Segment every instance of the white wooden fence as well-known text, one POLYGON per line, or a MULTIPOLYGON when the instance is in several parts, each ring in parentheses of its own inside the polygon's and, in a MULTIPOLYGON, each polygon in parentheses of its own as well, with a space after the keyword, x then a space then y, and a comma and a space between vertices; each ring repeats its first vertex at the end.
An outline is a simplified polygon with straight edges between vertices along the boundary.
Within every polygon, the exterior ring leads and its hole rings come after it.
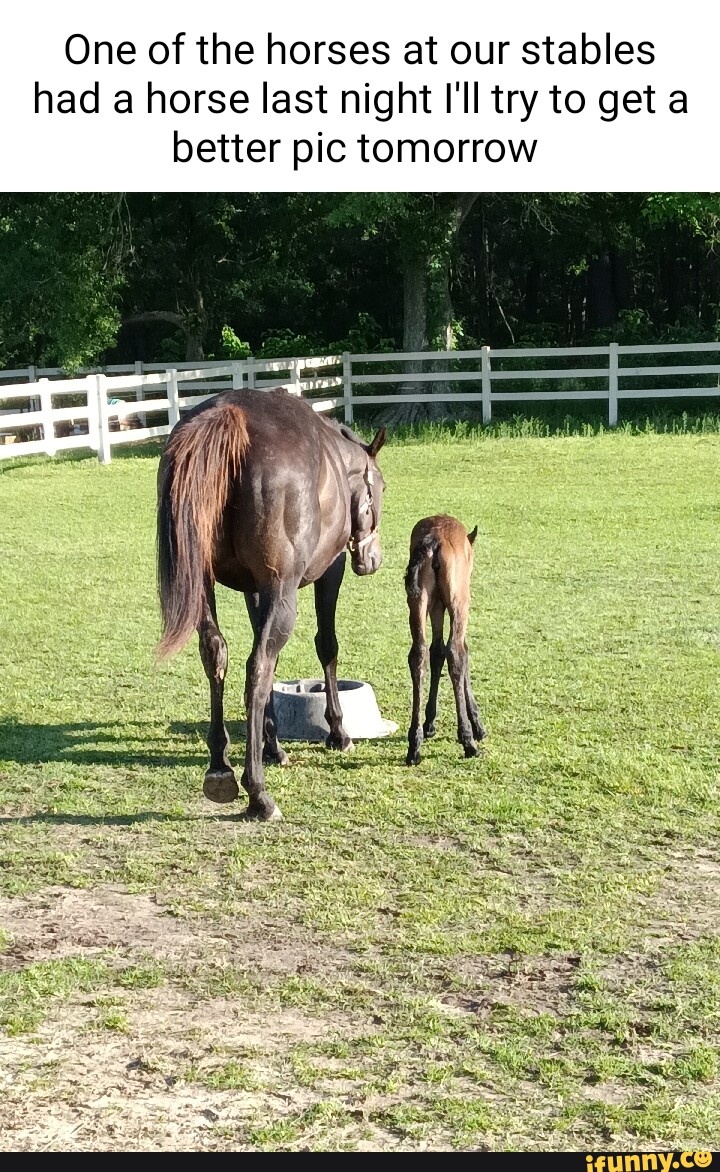
POLYGON ((57 368, 0 371, 0 459, 34 453, 52 454, 69 448, 89 448, 97 452, 100 462, 108 463, 113 445, 166 436, 186 409, 223 390, 244 387, 267 389, 284 384, 293 393, 309 398, 315 411, 342 409, 346 423, 353 423, 355 409, 389 404, 431 402, 480 403, 484 424, 491 421, 493 403, 607 401, 609 426, 617 425, 619 400, 720 397, 720 342, 655 345, 490 349, 467 351, 337 355, 268 360, 249 359, 225 363, 184 363, 169 369, 160 364, 114 366, 67 380, 57 368), (651 356, 652 365, 632 365, 637 355, 651 356), (402 393, 382 393, 383 386, 402 385, 402 393), (57 435, 58 424, 72 430, 73 434, 57 435), (324 398, 322 391, 341 390, 342 394, 324 398), (57 401, 73 396, 76 403, 63 406, 57 401), (448 384, 468 384, 465 389, 447 390, 448 384), (701 355, 715 355, 715 363, 702 362, 701 355), (407 389, 414 383, 427 384, 416 392, 407 389), (26 432, 38 432, 39 438, 23 439, 26 432), (10 401, 23 405, 21 409, 7 408, 10 401), (677 359, 684 354, 692 357, 685 364, 677 359), (550 389, 538 389, 536 383, 547 382, 550 389), (536 365, 551 360, 552 369, 536 365), (672 385, 680 378, 690 385, 672 385), (577 365, 592 358, 592 366, 577 365))
MULTIPOLYGON (((319 390, 342 387, 341 357, 320 357, 298 359, 248 360, 225 363, 184 364, 168 369, 154 363, 151 373, 91 373, 75 378, 49 378, 62 373, 54 368, 35 371, 36 379, 12 384, 0 382, 0 459, 39 453, 50 455, 72 448, 88 448, 97 452, 100 463, 109 463, 113 446, 166 436, 179 420, 182 412, 222 391, 246 387, 264 389, 285 385, 296 395, 316 395, 319 390), (6 409, 11 400, 25 404, 22 410, 6 409), (41 438, 23 439, 28 430, 41 432, 41 438), (74 434, 57 436, 58 424, 74 434), (71 397, 76 401, 71 405, 59 405, 71 397), (322 374, 335 366, 338 374, 322 374), (122 426, 133 423, 126 431, 122 426)), ((337 400, 314 397, 311 404, 316 411, 330 411, 337 405, 337 400)), ((5 371, 0 378, 27 376, 25 371, 5 371)))

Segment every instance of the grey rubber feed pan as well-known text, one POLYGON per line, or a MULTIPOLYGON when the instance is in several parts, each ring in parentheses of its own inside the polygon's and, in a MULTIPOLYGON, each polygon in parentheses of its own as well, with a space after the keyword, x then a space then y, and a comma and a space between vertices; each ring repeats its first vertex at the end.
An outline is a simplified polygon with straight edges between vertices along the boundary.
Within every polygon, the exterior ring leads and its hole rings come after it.
MULTIPOLYGON (((330 730, 325 718, 326 697, 324 681, 315 678, 274 683, 274 702, 278 739, 316 742, 325 740, 330 730)), ((395 732, 398 727, 397 723, 382 718, 372 687, 362 681, 338 680, 338 690, 344 725, 348 735, 352 740, 381 738, 395 732)))

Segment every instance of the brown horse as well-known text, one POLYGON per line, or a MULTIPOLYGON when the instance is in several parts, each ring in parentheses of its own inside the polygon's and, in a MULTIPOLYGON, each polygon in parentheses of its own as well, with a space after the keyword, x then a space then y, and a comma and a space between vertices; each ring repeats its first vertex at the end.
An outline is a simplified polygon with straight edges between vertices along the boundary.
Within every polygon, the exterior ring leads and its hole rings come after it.
POLYGON ((240 793, 228 756, 229 739, 223 719, 223 692, 228 659, 227 646, 218 626, 214 591, 215 581, 244 594, 255 638, 246 671, 247 743, 242 784, 249 796, 247 816, 264 820, 282 817, 266 788, 262 762, 289 763, 277 740, 271 689, 277 660, 295 625, 298 588, 313 582, 318 629, 315 644, 325 677, 329 748, 353 748, 343 725, 336 678, 337 642, 335 630, 336 603, 349 547, 353 569, 358 576, 375 572, 382 561, 378 532, 384 483, 375 459, 386 438, 383 428, 368 446, 348 428, 316 414, 309 404, 281 389, 268 392, 248 390, 223 393, 195 408, 173 429, 161 459, 158 480, 158 568, 163 634, 157 653, 165 658, 182 648, 196 629, 199 633, 200 655, 210 686, 211 723, 207 741, 211 759, 204 783, 204 795, 216 802, 232 802, 240 793))
POLYGON ((470 581, 473 565, 473 544, 477 535, 477 526, 468 534, 461 522, 447 515, 437 515, 419 521, 411 533, 410 558, 405 577, 412 645, 408 658, 413 684, 413 708, 406 765, 419 764, 422 740, 434 736, 439 681, 446 658, 455 696, 458 726, 458 741, 463 745, 466 758, 478 755, 476 740, 483 740, 486 735, 470 683, 466 637, 470 602, 470 581), (424 725, 420 727, 420 713, 427 654, 425 631, 428 613, 431 621, 433 639, 430 648, 431 681, 424 725), (450 616, 450 639, 444 644, 444 622, 446 610, 450 616))

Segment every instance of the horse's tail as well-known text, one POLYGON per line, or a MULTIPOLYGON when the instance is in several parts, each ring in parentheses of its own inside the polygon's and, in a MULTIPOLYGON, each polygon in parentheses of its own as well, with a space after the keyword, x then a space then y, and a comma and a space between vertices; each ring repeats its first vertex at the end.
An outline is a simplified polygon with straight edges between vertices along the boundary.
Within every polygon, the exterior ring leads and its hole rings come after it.
POLYGON ((405 587, 409 598, 418 599, 420 595, 419 575, 420 569, 426 559, 432 557, 432 567, 436 574, 439 566, 440 539, 437 534, 432 533, 422 538, 412 552, 405 576, 405 587))
POLYGON ((200 624, 206 599, 206 584, 214 582, 214 552, 219 529, 232 485, 240 473, 241 462, 249 444, 245 413, 237 405, 223 401, 198 413, 176 427, 169 439, 161 460, 158 477, 158 522, 157 537, 158 583, 164 632, 157 649, 158 659, 166 658, 180 650, 200 624))

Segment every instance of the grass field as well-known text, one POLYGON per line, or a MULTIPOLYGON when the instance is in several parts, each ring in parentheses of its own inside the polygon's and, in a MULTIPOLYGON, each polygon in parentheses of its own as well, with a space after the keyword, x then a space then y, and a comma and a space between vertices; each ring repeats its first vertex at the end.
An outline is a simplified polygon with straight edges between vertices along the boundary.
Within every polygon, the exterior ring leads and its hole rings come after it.
MULTIPOLYGON (((372 682, 384 716, 400 723, 398 735, 339 756, 314 745, 290 746, 292 768, 268 770, 269 786, 285 814, 282 824, 252 825, 202 799, 208 693, 195 645, 164 667, 155 667, 154 486, 158 453, 126 454, 103 469, 92 459, 0 465, 0 1149, 132 1150, 715 1149, 720 1147, 720 861, 718 803, 720 728, 720 434, 614 434, 524 439, 436 434, 387 444, 380 460, 388 485, 382 529, 385 565, 373 579, 347 578, 340 599, 341 674, 372 682), (455 740, 450 685, 443 680, 438 734, 415 771, 403 766, 410 701, 403 573, 411 524, 432 511, 447 511, 478 527, 470 647, 473 684, 489 734, 481 757, 466 762, 455 740)), ((249 629, 242 600, 220 591, 220 618, 230 649, 228 708, 236 764, 241 756, 242 683, 249 629)), ((280 662, 281 677, 315 674, 312 593, 304 591, 296 632, 280 662)))

